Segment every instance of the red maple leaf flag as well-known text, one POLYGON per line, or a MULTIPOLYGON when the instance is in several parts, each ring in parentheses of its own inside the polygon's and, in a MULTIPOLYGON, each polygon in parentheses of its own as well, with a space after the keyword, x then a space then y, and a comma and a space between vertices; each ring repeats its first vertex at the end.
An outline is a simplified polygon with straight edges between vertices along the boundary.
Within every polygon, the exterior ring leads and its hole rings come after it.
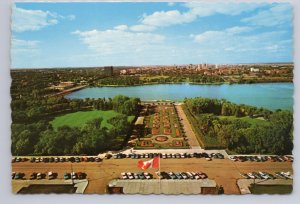
POLYGON ((146 161, 139 160, 138 163, 138 167, 144 170, 148 169, 149 168, 159 168, 159 161, 160 157, 158 156, 159 157, 154 157, 153 159, 146 161))

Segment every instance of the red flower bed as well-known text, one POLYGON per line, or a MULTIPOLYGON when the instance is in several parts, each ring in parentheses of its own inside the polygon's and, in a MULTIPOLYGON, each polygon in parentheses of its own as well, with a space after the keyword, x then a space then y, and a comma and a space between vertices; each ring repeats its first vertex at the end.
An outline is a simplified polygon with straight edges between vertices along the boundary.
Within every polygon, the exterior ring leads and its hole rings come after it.
POLYGON ((152 127, 152 132, 151 130, 152 135, 156 135, 159 134, 159 129, 153 128, 152 127))
POLYGON ((140 146, 143 147, 153 147, 154 146, 152 142, 149 140, 143 140, 142 142, 141 140, 140 146))
POLYGON ((175 140, 177 141, 173 141, 173 146, 180 147, 184 146, 183 145, 183 142, 179 140, 175 140))
POLYGON ((155 139, 156 141, 163 142, 168 140, 168 137, 164 136, 157 136, 155 139))
POLYGON ((176 130, 176 137, 179 137, 180 136, 180 132, 179 129, 176 128, 175 132, 176 130))
POLYGON ((164 130, 164 134, 171 134, 171 129, 169 129, 165 128, 164 130))

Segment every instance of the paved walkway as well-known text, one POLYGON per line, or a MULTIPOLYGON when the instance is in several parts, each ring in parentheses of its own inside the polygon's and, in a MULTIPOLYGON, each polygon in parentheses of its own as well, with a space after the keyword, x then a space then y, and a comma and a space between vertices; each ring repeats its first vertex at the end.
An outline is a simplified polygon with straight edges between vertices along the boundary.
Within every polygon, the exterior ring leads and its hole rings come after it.
POLYGON ((202 149, 199 144, 195 134, 193 130, 192 129, 191 125, 188 120, 187 117, 184 112, 181 105, 175 105, 175 107, 177 111, 179 117, 180 121, 182 125, 186 135, 188 139, 188 142, 192 149, 202 149))

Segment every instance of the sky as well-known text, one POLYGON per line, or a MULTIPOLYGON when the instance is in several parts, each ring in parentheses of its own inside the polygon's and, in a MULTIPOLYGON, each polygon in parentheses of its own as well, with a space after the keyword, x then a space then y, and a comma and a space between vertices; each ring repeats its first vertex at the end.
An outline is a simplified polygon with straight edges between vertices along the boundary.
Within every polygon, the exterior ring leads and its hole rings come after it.
POLYGON ((199 2, 169 3, 140 3, 136 2, 126 3, 115 2, 79 3, 17 3, 12 7, 11 68, 38 68, 114 66, 149 65, 198 64, 202 63, 217 64, 289 62, 293 62, 293 12, 292 5, 285 3, 212 3, 199 2))

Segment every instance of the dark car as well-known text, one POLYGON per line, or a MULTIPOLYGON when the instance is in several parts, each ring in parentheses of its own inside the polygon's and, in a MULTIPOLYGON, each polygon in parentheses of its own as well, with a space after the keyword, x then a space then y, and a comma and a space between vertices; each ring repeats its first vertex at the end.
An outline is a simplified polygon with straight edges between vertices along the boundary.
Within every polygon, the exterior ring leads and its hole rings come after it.
POLYGON ((78 179, 84 179, 86 177, 85 173, 79 172, 77 173, 78 179))
POLYGON ((173 172, 169 172, 168 174, 171 179, 177 179, 177 177, 173 172))
POLYGON ((169 173, 163 172, 161 172, 161 178, 164 179, 170 179, 171 177, 167 174, 169 173))
POLYGON ((218 153, 216 154, 218 159, 224 159, 224 155, 220 153, 218 153))
POLYGON ((25 176, 24 175, 23 173, 16 173, 14 179, 19 180, 17 179, 21 179, 25 176))
POLYGON ((179 179, 183 179, 182 175, 179 173, 175 173, 175 176, 179 179))
POLYGON ((201 157, 209 158, 209 155, 205 152, 204 151, 201 155, 201 157))
POLYGON ((101 162, 103 160, 98 157, 96 157, 95 160, 97 162, 101 162))
POLYGON ((37 173, 33 172, 30 176, 30 180, 33 180, 37 178, 37 173))
POLYGON ((67 180, 71 178, 71 174, 66 172, 65 174, 64 172, 64 179, 67 180))

